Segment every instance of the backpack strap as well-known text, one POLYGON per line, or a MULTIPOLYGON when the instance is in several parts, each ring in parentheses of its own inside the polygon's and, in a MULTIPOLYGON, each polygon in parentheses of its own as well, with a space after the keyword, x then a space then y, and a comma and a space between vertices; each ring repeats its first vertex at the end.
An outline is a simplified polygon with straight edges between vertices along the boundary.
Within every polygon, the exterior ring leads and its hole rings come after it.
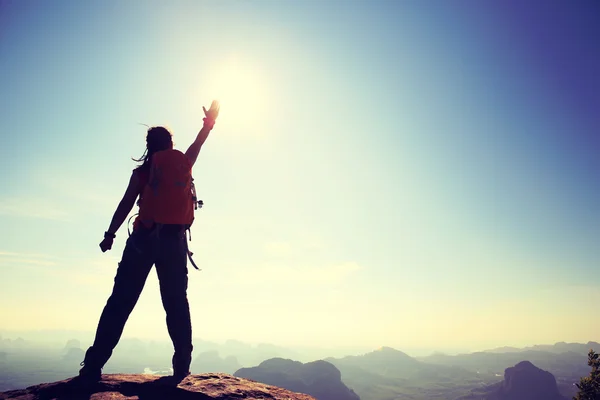
POLYGON ((131 219, 139 215, 139 211, 138 213, 134 214, 128 218, 127 224, 128 236, 131 236, 130 223, 131 219))
MULTIPOLYGON (((198 200, 193 178, 192 176, 191 183, 191 188, 194 206, 194 210, 197 210, 203 206, 203 202, 202 200, 198 200)), ((191 264, 193 265, 195 269, 200 270, 192 258, 193 254, 189 249, 188 245, 186 240, 186 248, 188 256, 189 259, 191 264)), ((189 226, 188 225, 186 238, 187 240, 187 235, 189 235, 189 241, 193 240, 192 239, 191 232, 191 226, 189 226)))
POLYGON ((188 245, 187 241, 188 242, 187 236, 189 233, 189 241, 191 241, 191 231, 189 226, 186 231, 186 233, 184 233, 186 246, 186 250, 188 258, 195 269, 200 271, 200 270, 192 258, 193 254, 189 249, 188 245))

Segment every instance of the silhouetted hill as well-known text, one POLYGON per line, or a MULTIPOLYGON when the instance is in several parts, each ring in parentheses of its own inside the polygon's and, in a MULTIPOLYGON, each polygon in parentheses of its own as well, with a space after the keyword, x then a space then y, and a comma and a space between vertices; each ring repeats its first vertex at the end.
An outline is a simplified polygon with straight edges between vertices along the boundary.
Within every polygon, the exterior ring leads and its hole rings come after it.
POLYGON ((478 390, 474 390, 471 395, 462 397, 460 400, 476 399, 493 400, 568 400, 559 393, 555 377, 550 373, 534 366, 530 361, 523 361, 512 367, 510 367, 505 370, 503 381, 478 390))
POLYGON ((359 400, 359 396, 350 389, 342 382, 340 372, 336 367, 329 363, 324 361, 316 361, 304 364, 300 362, 279 358, 275 358, 262 362, 259 366, 250 368, 242 368, 233 375, 254 380, 281 387, 297 392, 309 394, 320 400, 359 400))
POLYGON ((294 393, 288 390, 224 374, 207 374, 190 376, 178 384, 174 383, 170 377, 159 377, 154 375, 121 374, 103 375, 103 379, 99 383, 85 386, 76 384, 76 378, 52 383, 33 386, 26 389, 0 393, 0 400, 34 400, 51 399, 55 400, 80 399, 108 400, 115 399, 174 400, 182 399, 191 400, 218 400, 233 399, 310 400, 316 400, 305 394, 294 393))

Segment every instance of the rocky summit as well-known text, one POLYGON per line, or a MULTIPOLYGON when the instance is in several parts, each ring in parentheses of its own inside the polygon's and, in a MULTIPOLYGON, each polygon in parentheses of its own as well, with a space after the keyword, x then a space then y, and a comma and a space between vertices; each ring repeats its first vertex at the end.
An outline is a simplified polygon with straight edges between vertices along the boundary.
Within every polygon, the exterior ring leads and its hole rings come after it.
POLYGON ((193 400, 258 399, 265 400, 316 400, 309 395, 296 393, 274 386, 261 383, 248 379, 236 377, 226 374, 211 374, 191 375, 179 382, 168 376, 136 374, 107 374, 102 376, 102 380, 92 384, 84 384, 76 378, 33 386, 22 390, 16 390, 0 393, 0 400, 74 400, 78 399, 95 400, 174 400, 182 399, 193 400))

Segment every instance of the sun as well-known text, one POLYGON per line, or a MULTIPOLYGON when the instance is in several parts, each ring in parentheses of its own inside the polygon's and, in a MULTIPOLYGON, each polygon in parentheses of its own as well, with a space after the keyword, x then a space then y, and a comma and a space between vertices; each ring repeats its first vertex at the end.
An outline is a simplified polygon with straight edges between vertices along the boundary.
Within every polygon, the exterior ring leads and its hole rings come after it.
POLYGON ((258 67, 248 62, 241 62, 233 59, 218 64, 207 78, 206 92, 203 97, 207 95, 211 96, 209 101, 218 100, 220 104, 219 125, 236 130, 247 128, 263 123, 267 118, 266 104, 268 103, 268 92, 266 82, 258 67))

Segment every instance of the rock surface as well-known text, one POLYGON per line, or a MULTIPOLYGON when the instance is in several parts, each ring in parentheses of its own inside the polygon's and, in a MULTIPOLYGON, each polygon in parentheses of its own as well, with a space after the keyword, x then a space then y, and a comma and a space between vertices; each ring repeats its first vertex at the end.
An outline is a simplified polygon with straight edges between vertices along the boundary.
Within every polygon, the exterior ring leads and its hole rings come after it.
POLYGON ((165 399, 174 400, 182 399, 197 400, 254 399, 273 400, 316 400, 311 396, 295 393, 285 389, 225 374, 210 374, 192 375, 179 382, 175 382, 172 377, 137 374, 104 374, 100 382, 86 385, 78 382, 77 377, 57 382, 41 384, 21 390, 17 390, 0 393, 0 400, 61 400, 72 399, 99 400, 161 400, 165 399))

